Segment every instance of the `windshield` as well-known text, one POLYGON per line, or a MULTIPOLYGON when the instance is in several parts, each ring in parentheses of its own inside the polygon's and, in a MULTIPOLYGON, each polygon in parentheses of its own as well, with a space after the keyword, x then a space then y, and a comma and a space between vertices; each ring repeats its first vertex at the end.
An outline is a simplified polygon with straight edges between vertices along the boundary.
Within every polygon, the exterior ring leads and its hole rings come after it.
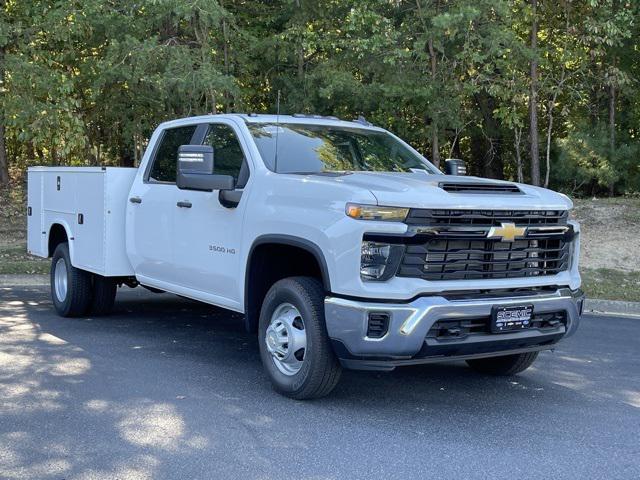
POLYGON ((357 128, 325 125, 297 124, 280 124, 262 123, 248 125, 260 153, 268 168, 279 173, 303 173, 363 171, 407 172, 413 169, 425 170, 430 173, 439 173, 426 160, 414 152, 391 135, 385 132, 357 128))

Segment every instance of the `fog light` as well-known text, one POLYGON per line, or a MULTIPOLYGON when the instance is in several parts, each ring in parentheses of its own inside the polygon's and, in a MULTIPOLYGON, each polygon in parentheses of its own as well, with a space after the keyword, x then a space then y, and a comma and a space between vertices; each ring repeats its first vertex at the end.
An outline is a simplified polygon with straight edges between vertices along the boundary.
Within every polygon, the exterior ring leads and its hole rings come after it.
POLYGON ((381 338, 385 336, 387 332, 389 327, 389 323, 390 315, 385 312, 370 312, 368 318, 367 332, 366 335, 369 338, 381 338))

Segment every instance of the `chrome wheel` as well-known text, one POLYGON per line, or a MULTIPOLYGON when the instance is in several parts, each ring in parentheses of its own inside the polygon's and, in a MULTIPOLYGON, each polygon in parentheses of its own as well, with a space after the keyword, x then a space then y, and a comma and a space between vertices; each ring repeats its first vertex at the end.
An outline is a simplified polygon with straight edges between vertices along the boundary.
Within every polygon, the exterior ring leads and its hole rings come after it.
POLYGON ((64 258, 59 258, 55 264, 54 269, 54 288, 57 299, 61 302, 65 301, 67 294, 68 284, 68 280, 67 267, 64 258))
POLYGON ((299 372, 302 367, 305 356, 307 344, 307 337, 303 319, 297 308, 288 303, 283 303, 275 309, 267 328, 264 341, 275 365, 279 371, 286 375, 292 376, 299 372))

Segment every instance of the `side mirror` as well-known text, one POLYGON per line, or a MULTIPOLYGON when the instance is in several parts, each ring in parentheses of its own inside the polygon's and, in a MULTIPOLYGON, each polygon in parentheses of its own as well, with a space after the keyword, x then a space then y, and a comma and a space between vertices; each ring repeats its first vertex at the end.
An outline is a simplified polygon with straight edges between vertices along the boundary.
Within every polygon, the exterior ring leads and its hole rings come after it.
POLYGON ((181 145, 178 150, 178 162, 177 183, 178 189, 206 191, 221 190, 233 190, 235 187, 235 180, 233 176, 227 175, 218 175, 214 174, 214 148, 208 145, 181 145))
POLYGON ((466 166, 463 160, 459 159, 445 159, 445 173, 448 175, 453 175, 462 176, 467 174, 466 166))

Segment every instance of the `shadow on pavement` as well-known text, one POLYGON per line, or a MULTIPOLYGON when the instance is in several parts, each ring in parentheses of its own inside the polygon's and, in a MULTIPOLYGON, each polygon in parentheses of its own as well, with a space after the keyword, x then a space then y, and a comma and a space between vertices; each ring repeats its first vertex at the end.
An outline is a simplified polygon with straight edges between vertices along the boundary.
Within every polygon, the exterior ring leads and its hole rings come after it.
MULTIPOLYGON (((417 452, 408 462, 422 465, 418 452, 437 439, 435 450, 468 448, 466 455, 482 455, 500 464, 500 453, 525 431, 528 439, 546 439, 558 447, 574 448, 572 430, 594 435, 593 446, 610 441, 608 432, 630 429, 629 419, 638 419, 640 396, 638 352, 611 352, 606 342, 585 345, 579 338, 608 338, 593 321, 585 321, 580 332, 554 353, 544 353, 534 367, 519 377, 496 378, 475 374, 462 363, 409 367, 386 373, 347 371, 331 397, 313 402, 292 401, 273 393, 262 371, 255 339, 244 331, 242 316, 169 295, 153 295, 141 289, 120 291, 115 313, 103 318, 62 319, 53 314, 46 288, 0 288, 0 478, 175 478, 178 471, 188 479, 215 468, 218 477, 295 475, 296 462, 284 468, 273 451, 307 451, 322 444, 324 456, 344 457, 344 442, 380 440, 387 446, 379 453, 395 453, 394 440, 404 453, 417 452), (597 409, 587 412, 584 405, 596 403, 597 409)), ((634 334, 622 319, 617 334, 634 334)), ((310 473, 327 473, 328 465, 320 465, 310 473)), ((593 460, 607 456, 594 449, 593 460)))

